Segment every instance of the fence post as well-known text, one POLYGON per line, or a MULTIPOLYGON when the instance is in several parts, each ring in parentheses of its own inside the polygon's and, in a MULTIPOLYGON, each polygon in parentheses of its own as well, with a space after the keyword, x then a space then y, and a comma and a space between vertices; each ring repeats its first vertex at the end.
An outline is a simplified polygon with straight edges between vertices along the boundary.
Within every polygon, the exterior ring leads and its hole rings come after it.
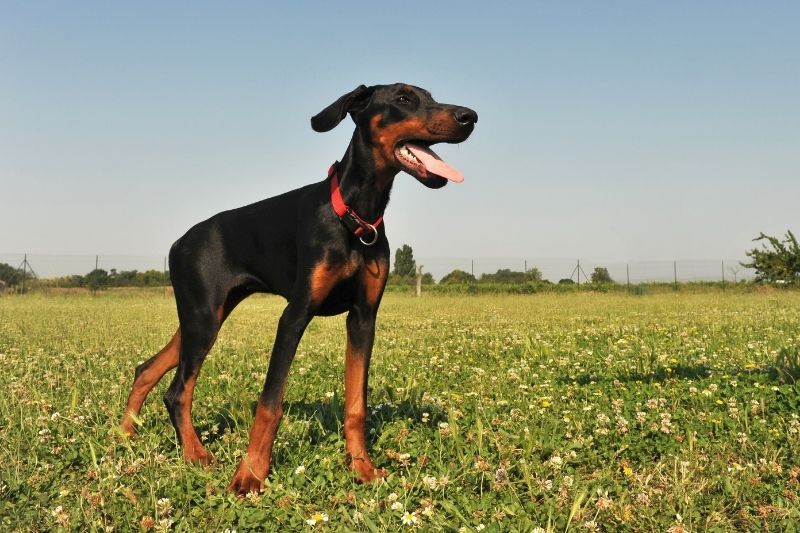
POLYGON ((674 275, 674 288, 676 291, 678 287, 677 282, 677 261, 674 261, 673 263, 674 275))
POLYGON ((627 290, 630 291, 630 281, 629 268, 629 264, 626 264, 626 274, 627 286, 627 290))
POLYGON ((725 291, 725 276, 724 271, 725 273, 724 266, 724 260, 722 260, 721 263, 722 283, 722 290, 725 291))
POLYGON ((417 267, 416 280, 416 296, 419 297, 421 296, 422 274, 422 265, 421 265, 417 267))

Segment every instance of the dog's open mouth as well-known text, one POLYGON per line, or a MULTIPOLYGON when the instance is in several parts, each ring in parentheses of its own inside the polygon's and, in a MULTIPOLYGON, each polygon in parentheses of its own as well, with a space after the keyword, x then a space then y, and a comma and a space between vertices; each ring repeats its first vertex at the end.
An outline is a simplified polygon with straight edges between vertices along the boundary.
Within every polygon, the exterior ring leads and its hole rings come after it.
POLYGON ((445 162, 434 152, 428 147, 422 144, 405 141, 401 143, 395 148, 394 152, 396 159, 406 171, 419 179, 425 179, 436 178, 448 180, 459 183, 464 180, 463 174, 459 171, 445 162))

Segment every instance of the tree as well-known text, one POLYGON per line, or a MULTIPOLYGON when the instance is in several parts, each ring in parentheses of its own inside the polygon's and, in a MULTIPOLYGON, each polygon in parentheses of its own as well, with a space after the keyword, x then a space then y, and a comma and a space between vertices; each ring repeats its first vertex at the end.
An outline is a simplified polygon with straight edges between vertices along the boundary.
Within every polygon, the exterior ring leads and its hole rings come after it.
POLYGON ((526 276, 528 281, 535 281, 540 282, 544 281, 542 272, 536 267, 532 267, 526 270, 526 276))
POLYGON ((0 263, 0 280, 5 281, 8 286, 14 286, 20 281, 21 277, 21 272, 17 269, 13 268, 12 266, 5 263, 0 263))
POLYGON ((100 269, 95 269, 90 272, 84 277, 84 281, 85 285, 93 291, 95 291, 108 285, 109 279, 107 271, 100 269))
POLYGON ((753 268, 756 272, 756 281, 765 281, 772 282, 779 281, 792 283, 800 281, 800 245, 791 231, 787 230, 785 237, 782 241, 775 237, 766 235, 762 232, 752 241, 767 241, 769 247, 763 242, 761 248, 755 248, 745 253, 750 258, 752 262, 740 264, 746 268, 753 268))
POLYGON ((456 269, 446 275, 440 280, 440 284, 455 284, 475 282, 476 280, 474 276, 470 273, 457 269, 456 269))
POLYGON ((603 284, 614 283, 606 267, 595 267, 590 277, 592 283, 597 284, 603 284))
POLYGON ((395 264, 393 274, 397 276, 416 276, 416 263, 413 257, 413 249, 405 243, 401 248, 397 249, 395 255, 395 264))
POLYGON ((508 269, 499 269, 493 274, 482 274, 480 280, 482 282, 507 283, 515 283, 538 282, 542 282, 542 276, 541 272, 538 268, 534 267, 529 269, 525 272, 515 271, 508 269))

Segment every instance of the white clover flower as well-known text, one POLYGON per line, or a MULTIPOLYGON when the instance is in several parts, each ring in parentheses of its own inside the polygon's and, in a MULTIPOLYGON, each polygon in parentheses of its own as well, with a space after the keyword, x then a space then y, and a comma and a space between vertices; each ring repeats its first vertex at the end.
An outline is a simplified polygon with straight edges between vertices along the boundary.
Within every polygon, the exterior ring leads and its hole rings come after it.
POLYGON ((320 522, 326 522, 329 520, 329 516, 326 513, 316 512, 310 516, 306 521, 307 525, 314 526, 320 522))
POLYGON ((416 514, 410 513, 407 511, 402 515, 401 520, 403 524, 408 526, 418 524, 419 520, 416 514))
POLYGON ((404 504, 398 501, 394 501, 390 506, 391 510, 395 511, 399 511, 403 509, 404 509, 404 504))
POLYGON ((425 485, 431 490, 435 490, 437 487, 438 483, 436 477, 425 475, 422 480, 425 485))
POLYGON ((295 469, 294 474, 297 475, 301 475, 305 473, 305 469, 306 470, 304 465, 300 465, 295 469))

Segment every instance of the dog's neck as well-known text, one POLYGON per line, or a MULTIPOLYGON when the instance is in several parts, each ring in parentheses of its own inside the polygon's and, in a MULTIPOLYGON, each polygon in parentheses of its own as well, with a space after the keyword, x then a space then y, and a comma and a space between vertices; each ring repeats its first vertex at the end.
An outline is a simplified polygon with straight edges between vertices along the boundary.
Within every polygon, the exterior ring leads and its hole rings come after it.
POLYGON ((378 170, 375 165, 374 156, 369 144, 361 137, 360 128, 356 128, 351 141, 338 167, 339 180, 340 186, 345 203, 363 218, 367 220, 374 220, 383 215, 388 204, 394 177, 400 171, 395 169, 378 170))

